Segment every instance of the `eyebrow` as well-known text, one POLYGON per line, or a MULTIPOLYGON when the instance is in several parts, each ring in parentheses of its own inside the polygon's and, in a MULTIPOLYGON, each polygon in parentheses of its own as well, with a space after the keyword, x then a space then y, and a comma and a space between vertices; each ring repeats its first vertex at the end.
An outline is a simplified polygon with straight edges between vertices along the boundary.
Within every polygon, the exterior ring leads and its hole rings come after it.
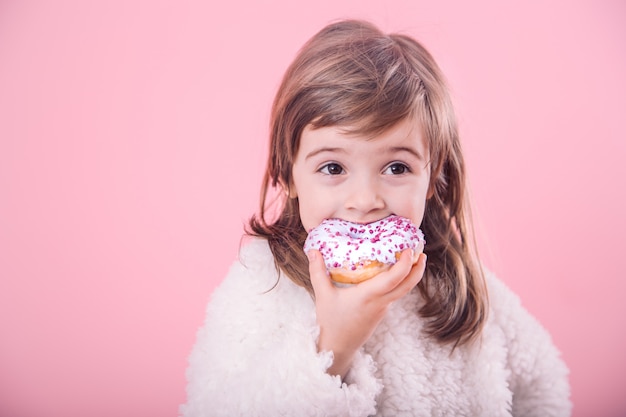
MULTIPOLYGON (((384 150, 389 153, 393 153, 406 152, 412 155, 418 159, 423 161, 424 157, 415 149, 411 147, 401 146, 396 146, 394 147, 390 147, 384 150)), ((313 150, 304 158, 307 160, 319 154, 326 152, 337 153, 341 153, 346 154, 347 152, 344 148, 338 147, 324 147, 313 150)))
POLYGON ((310 153, 306 155, 305 160, 307 160, 317 155, 325 152, 340 153, 347 153, 346 149, 335 147, 324 147, 313 150, 310 153))
POLYGON ((391 152, 390 153, 406 152, 414 156, 418 159, 423 161, 424 159, 423 155, 420 153, 415 149, 411 147, 401 146, 397 146, 399 147, 391 147, 387 149, 391 152))

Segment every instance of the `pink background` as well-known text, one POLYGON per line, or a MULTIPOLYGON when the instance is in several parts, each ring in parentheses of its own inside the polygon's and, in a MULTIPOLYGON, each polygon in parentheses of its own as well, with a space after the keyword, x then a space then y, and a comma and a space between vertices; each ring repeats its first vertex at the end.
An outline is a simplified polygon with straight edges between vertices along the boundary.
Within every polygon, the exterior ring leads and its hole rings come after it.
POLYGON ((368 18, 387 30, 404 30, 426 43, 449 78, 457 106, 468 163, 481 251, 487 264, 521 296, 525 304, 551 332, 570 368, 575 417, 626 415, 626 309, 624 273, 626 146, 626 3, 620 0, 554 1, 319 0, 305 4, 289 0, 235 2, 119 0, 42 2, 0 2, 0 417, 173 416, 184 398, 186 360, 209 295, 236 255, 243 223, 255 209, 265 156, 269 106, 282 73, 302 43, 329 21, 343 17, 368 18))

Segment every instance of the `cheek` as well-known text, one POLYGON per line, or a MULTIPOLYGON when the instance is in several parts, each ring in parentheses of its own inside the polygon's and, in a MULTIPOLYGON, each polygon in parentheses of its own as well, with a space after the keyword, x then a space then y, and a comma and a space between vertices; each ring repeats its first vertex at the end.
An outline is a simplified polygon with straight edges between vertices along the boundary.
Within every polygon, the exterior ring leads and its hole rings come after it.
POLYGON ((310 193, 304 193, 299 195, 299 208, 300 218, 303 226, 307 232, 318 225, 323 219, 318 219, 320 216, 320 209, 317 204, 317 200, 310 195, 310 193))
POLYGON ((424 210, 425 206, 422 201, 422 204, 417 204, 419 203, 414 204, 409 208, 410 212, 410 215, 408 216, 415 225, 420 226, 422 222, 424 215, 424 210))
POLYGON ((415 190, 412 194, 414 197, 410 199, 404 199, 404 204, 399 207, 399 211, 403 212, 406 214, 396 213, 406 217, 410 218, 415 225, 420 226, 424 215, 426 203, 426 189, 422 190, 415 190))
POLYGON ((301 222, 307 231, 319 225, 323 220, 337 215, 337 209, 340 205, 336 198, 337 193, 329 193, 312 186, 299 194, 299 210, 301 222))

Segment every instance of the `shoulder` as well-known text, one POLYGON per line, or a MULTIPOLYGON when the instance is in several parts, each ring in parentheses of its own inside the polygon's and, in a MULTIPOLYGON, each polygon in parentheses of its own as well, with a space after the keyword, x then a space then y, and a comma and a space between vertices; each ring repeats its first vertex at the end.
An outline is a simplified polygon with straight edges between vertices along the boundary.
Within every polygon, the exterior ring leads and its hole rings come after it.
POLYGON ((535 335, 543 339, 550 337, 547 332, 536 318, 523 306, 520 297, 514 292, 501 280, 496 275, 490 271, 484 270, 489 299, 490 308, 489 315, 489 321, 502 329, 504 333, 508 336, 509 342, 520 337, 531 338, 535 335))
POLYGON ((265 315, 271 316, 284 313, 284 310, 291 310, 299 308, 309 308, 313 301, 305 289, 298 286, 284 274, 280 273, 274 262, 272 253, 266 240, 259 238, 251 238, 241 245, 237 259, 233 262, 227 275, 212 293, 207 313, 218 311, 226 311, 243 315, 255 315, 257 321, 265 315))
POLYGON ((207 350, 209 345, 215 351, 220 351, 226 357, 234 357, 234 353, 240 350, 238 357, 249 357, 251 352, 268 343, 288 331, 306 333, 310 325, 315 323, 311 312, 315 310, 313 300, 305 289, 294 284, 289 278, 277 272, 270 249, 264 240, 253 239, 241 247, 238 259, 234 262, 225 278, 212 293, 205 312, 205 320, 197 336, 197 344, 204 346, 201 350, 207 350))
POLYGON ((520 309, 525 310, 523 307, 519 296, 512 290, 490 270, 483 268, 489 299, 490 307, 493 313, 497 315, 496 318, 501 315, 520 314, 520 309))
POLYGON ((513 415, 523 415, 530 410, 543 410, 543 416, 567 416, 571 408, 568 377, 569 371, 552 339, 548 330, 523 306, 519 297, 503 282, 490 272, 486 271, 485 277, 489 293, 490 307, 490 314, 485 330, 492 335, 498 333, 504 336, 507 367, 510 373, 509 385, 513 395, 513 415))
POLYGON ((251 238, 242 243, 237 257, 231 265, 229 270, 226 276, 213 292, 213 298, 219 297, 223 292, 233 292, 254 293, 265 292, 275 286, 279 276, 270 248, 266 240, 258 238, 251 238))
POLYGON ((205 321, 197 333, 197 338, 188 360, 187 377, 187 402, 180 408, 185 417, 214 415, 225 416, 296 415, 309 416, 334 415, 373 415, 376 394, 380 391, 379 383, 374 374, 374 366, 369 356, 359 356, 355 361, 360 368, 354 377, 355 384, 343 385, 339 377, 329 375, 326 371, 332 362, 332 352, 318 352, 316 342, 319 332, 316 321, 314 301, 306 289, 297 285, 286 276, 278 272, 266 240, 250 239, 241 249, 227 276, 213 292, 206 311, 205 321))
POLYGON ((490 309, 487 327, 496 328, 504 335, 506 347, 508 354, 509 365, 515 371, 524 373, 532 370, 526 369, 530 364, 535 363, 537 357, 556 358, 560 356, 550 334, 540 321, 523 306, 519 296, 512 291, 508 286, 491 272, 485 274, 489 293, 490 309))
POLYGON ((267 240, 260 238, 252 237, 246 239, 243 241, 239 251, 238 261, 244 265, 249 265, 250 267, 259 266, 266 267, 274 265, 272 253, 269 247, 267 240))
POLYGON ((249 238, 242 242, 237 258, 231 268, 231 272, 235 271, 239 271, 243 273, 250 273, 268 275, 275 276, 277 272, 273 256, 268 243, 265 239, 259 238, 249 238))
POLYGON ((525 307, 519 296, 504 282, 500 279, 492 272, 485 269, 485 279, 488 291, 490 310, 490 315, 489 320, 495 323, 500 327, 510 336, 515 336, 516 332, 528 333, 528 332, 536 334, 542 338, 548 338, 550 337, 547 331, 539 321, 525 307))

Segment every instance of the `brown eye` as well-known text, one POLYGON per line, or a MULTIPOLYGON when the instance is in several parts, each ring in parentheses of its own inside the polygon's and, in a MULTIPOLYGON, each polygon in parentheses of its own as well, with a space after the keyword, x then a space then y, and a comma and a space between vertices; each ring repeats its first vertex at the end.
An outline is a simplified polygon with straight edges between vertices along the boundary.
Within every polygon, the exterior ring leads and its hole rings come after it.
POLYGON ((399 175, 404 174, 410 172, 410 170, 407 165, 400 163, 394 163, 390 165, 389 165, 386 170, 385 169, 384 173, 394 175, 399 175))
POLYGON ((321 172, 325 174, 332 175, 339 175, 343 173, 343 169, 339 164, 333 163, 329 163, 321 168, 320 171, 321 172))

